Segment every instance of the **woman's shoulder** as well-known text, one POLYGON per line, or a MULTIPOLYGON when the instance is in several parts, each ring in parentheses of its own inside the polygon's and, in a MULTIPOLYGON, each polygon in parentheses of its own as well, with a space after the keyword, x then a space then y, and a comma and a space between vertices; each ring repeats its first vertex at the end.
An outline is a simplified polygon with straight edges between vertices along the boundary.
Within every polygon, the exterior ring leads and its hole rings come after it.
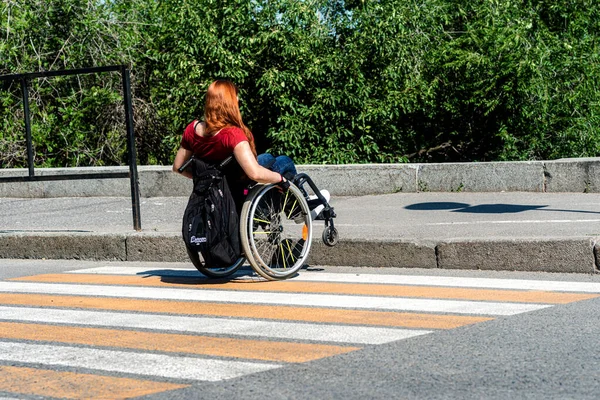
POLYGON ((219 134, 220 135, 226 136, 234 140, 240 141, 244 140, 248 140, 245 133, 242 129, 238 127, 233 126, 231 127, 227 127, 222 129, 219 134))
POLYGON ((242 129, 238 127, 226 127, 221 130, 219 134, 221 137, 223 142, 229 147, 233 148, 239 143, 244 141, 248 141, 246 135, 242 129))
POLYGON ((206 125, 205 122, 198 120, 194 120, 187 125, 184 132, 184 137, 186 137, 190 140, 194 140, 205 139, 204 133, 206 129, 206 125))
POLYGON ((184 135, 188 135, 190 136, 194 135, 195 131, 197 125, 201 123, 201 122, 197 120, 193 120, 186 126, 184 131, 184 135))
POLYGON ((220 133, 224 133, 232 135, 238 135, 240 134, 245 135, 243 130, 241 128, 234 126, 230 126, 223 128, 220 133))
POLYGON ((193 121, 188 124, 184 130, 182 137, 182 143, 181 143, 183 147, 189 150, 193 147, 193 144, 195 141, 194 126, 196 122, 197 121, 193 121))

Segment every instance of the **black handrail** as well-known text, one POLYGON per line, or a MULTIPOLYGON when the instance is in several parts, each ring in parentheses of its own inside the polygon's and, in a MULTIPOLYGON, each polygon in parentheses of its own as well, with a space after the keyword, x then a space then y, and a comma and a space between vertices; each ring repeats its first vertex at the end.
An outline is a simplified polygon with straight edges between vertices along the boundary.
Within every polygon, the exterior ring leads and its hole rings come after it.
POLYGON ((139 185, 133 118, 130 77, 130 72, 125 65, 116 66, 94 67, 55 71, 44 71, 29 73, 5 75, 0 76, 0 81, 20 81, 22 90, 25 130, 27 146, 28 168, 29 172, 28 176, 0 177, 0 182, 18 182, 91 179, 130 178, 133 219, 133 226, 136 231, 141 230, 141 224, 139 190, 139 185), (75 174, 63 174, 35 176, 33 149, 31 131, 28 88, 29 81, 36 78, 90 74, 104 72, 120 72, 122 82, 126 124, 129 173, 120 172, 87 174, 83 173, 75 174))

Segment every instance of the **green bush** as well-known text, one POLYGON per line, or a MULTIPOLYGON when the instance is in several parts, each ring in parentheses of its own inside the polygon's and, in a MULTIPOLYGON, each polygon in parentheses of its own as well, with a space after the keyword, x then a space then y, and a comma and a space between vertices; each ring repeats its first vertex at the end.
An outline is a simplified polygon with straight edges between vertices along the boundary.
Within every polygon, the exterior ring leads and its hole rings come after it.
MULTIPOLYGON (((131 68, 137 148, 141 164, 170 164, 186 123, 202 115, 204 91, 214 78, 231 78, 240 88, 242 113, 256 137, 259 151, 290 154, 298 163, 336 163, 525 160, 597 156, 599 148, 600 116, 600 5, 590 0, 558 1, 475 0, 468 2, 453 0, 108 0, 34 0, 20 4, 4 1, 0 9, 0 74, 106 65, 125 64, 131 68)), ((31 96, 36 166, 112 165, 125 163, 125 132, 120 82, 116 73, 75 78, 49 79, 32 83, 31 96)), ((0 162, 3 167, 26 166, 19 87, 16 83, 0 86, 0 162)))

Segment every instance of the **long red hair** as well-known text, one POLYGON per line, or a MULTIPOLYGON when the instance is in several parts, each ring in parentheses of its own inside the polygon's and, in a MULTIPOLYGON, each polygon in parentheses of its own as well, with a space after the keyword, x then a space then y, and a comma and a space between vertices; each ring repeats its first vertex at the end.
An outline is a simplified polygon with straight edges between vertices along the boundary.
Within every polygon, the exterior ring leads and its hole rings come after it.
POLYGON ((214 134, 226 127, 237 127, 243 130, 249 142, 252 151, 255 156, 257 155, 253 136, 250 130, 243 122, 239 108, 238 97, 238 89, 233 83, 227 80, 215 80, 209 87, 207 91, 204 112, 204 118, 206 125, 206 133, 210 135, 214 134))

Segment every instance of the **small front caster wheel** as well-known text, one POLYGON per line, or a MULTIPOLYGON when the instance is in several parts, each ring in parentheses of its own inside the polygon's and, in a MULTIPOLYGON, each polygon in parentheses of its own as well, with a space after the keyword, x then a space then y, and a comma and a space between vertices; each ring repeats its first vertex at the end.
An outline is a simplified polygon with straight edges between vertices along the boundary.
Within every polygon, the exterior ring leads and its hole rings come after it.
POLYGON ((322 239, 325 245, 331 247, 335 246, 338 242, 338 232, 336 228, 329 226, 327 226, 324 230, 322 235, 322 239))

